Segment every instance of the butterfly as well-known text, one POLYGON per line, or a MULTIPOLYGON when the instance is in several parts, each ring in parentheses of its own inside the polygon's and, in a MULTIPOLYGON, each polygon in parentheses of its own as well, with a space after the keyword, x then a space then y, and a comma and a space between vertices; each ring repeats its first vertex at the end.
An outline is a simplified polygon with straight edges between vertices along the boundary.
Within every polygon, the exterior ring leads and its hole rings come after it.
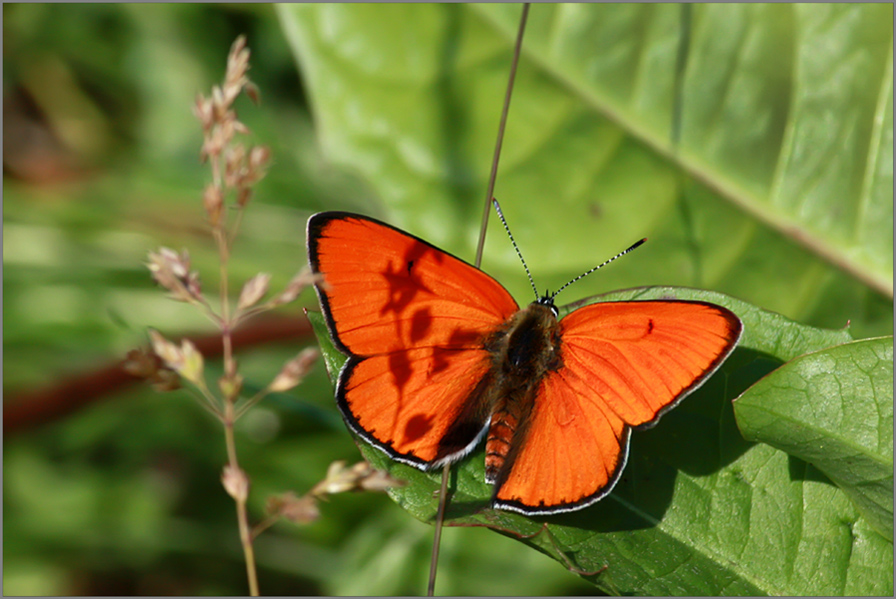
POLYGON ((488 274, 423 240, 373 218, 344 212, 321 212, 310 217, 307 226, 307 250, 311 269, 324 279, 314 287, 334 346, 348 357, 336 381, 336 402, 349 428, 393 459, 426 471, 462 459, 485 438, 485 478, 493 487, 491 507, 535 516, 577 510, 597 502, 611 491, 626 464, 631 429, 649 427, 702 383, 719 367, 736 346, 743 327, 737 316, 724 307, 705 302, 672 300, 603 302, 586 305, 559 319, 552 295, 545 295, 521 309, 506 289, 488 274))

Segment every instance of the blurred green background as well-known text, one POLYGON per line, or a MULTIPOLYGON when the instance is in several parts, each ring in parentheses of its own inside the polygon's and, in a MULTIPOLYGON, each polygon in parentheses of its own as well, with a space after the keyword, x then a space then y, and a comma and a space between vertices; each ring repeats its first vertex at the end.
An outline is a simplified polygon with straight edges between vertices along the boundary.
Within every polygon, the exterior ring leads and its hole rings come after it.
MULTIPOLYGON (((280 289, 304 262, 304 223, 320 209, 358 209, 387 219, 466 257, 471 257, 518 8, 441 6, 409 17, 403 7, 280 7, 252 5, 5 5, 4 21, 4 593, 25 595, 90 594, 244 594, 246 587, 233 504, 218 482, 225 455, 221 428, 183 392, 160 394, 134 383, 108 389, 108 371, 154 327, 170 338, 213 332, 195 309, 166 300, 143 266, 147 252, 162 245, 189 251, 207 291, 217 287, 217 256, 205 225, 200 196, 210 172, 197 161, 202 135, 191 111, 195 96, 221 81, 230 43, 244 33, 252 52, 250 76, 262 90, 260 108, 241 97, 236 107, 254 142, 272 147, 273 163, 246 215, 230 268, 237 283, 263 270, 280 289), (9 418, 25 402, 50 406, 40 422, 9 418), (36 393, 90 374, 74 397, 36 393), (450 73, 430 73, 433 55, 444 58, 450 73)), ((891 86, 878 68, 882 49, 892 51, 892 9, 725 8, 705 7, 694 18, 693 58, 684 85, 694 85, 679 158, 661 150, 673 103, 675 45, 657 32, 676 31, 677 13, 646 7, 613 9, 594 31, 573 6, 548 18, 549 8, 534 7, 497 192, 540 286, 556 286, 647 234, 651 244, 580 285, 569 301, 593 291, 656 283, 713 288, 815 326, 839 328, 851 321, 854 338, 892 332, 892 294, 829 262, 832 255, 886 281, 892 274, 892 114, 874 110, 891 86), (813 64, 814 52, 774 45, 793 38, 790 28, 831 41, 831 58, 851 57, 849 64, 813 64), (810 86, 814 69, 840 78, 825 94, 810 86), (743 54, 699 42, 735 39, 743 54), (880 173, 862 175, 869 155, 880 156, 880 173)), ((313 525, 276 524, 256 542, 263 594, 419 594, 425 588, 432 528, 413 519, 382 494, 334 496, 313 525)), ((252 479, 251 514, 259 521, 267 496, 290 489, 302 494, 322 478, 330 461, 359 455, 337 413, 321 364, 301 387, 263 402, 238 425, 239 460, 252 479)), ((553 560, 488 530, 446 529, 437 590, 440 594, 501 595, 577 594, 595 591, 553 560)), ((238 356, 249 389, 264 386, 286 360, 314 340, 306 336, 249 347, 238 356)), ((522 300, 529 293, 512 250, 499 235, 486 246, 486 266, 522 300)), ((307 294, 279 313, 297 323, 316 301, 307 294)))
MULTIPOLYGON (((143 266, 148 251, 161 245, 189 250, 207 291, 217 288, 217 256, 205 225, 200 196, 210 172, 197 161, 202 134, 191 112, 194 97, 222 80, 227 52, 236 35, 246 34, 252 53, 250 75, 262 91, 260 109, 241 97, 236 108, 253 133, 250 141, 272 147, 273 164, 246 216, 231 265, 238 283, 260 270, 273 274, 272 289, 281 288, 304 262, 304 224, 309 214, 339 198, 356 197, 360 182, 328 165, 320 156, 297 68, 271 5, 6 5, 4 13, 4 400, 7 409, 25 395, 116 364, 128 350, 145 342, 148 325, 175 339, 186 333, 212 333, 210 326, 193 308, 167 300, 143 266)), ((159 394, 138 383, 110 391, 87 384, 75 410, 54 404, 49 422, 4 431, 4 594, 11 595, 245 594, 247 590, 233 504, 218 482, 225 455, 221 428, 183 392, 159 394)), ((260 586, 264 594, 416 594, 425 590, 432 528, 411 518, 384 495, 341 495, 322 505, 322 519, 309 526, 278 523, 257 540, 260 586)), ((252 478, 251 510, 254 521, 261 519, 266 496, 291 489, 301 494, 322 478, 331 460, 360 458, 337 413, 321 363, 309 381, 292 392, 268 399, 238 424, 240 462, 252 478)), ((560 594, 594 590, 547 557, 486 530, 462 529, 445 531, 439 592, 462 594, 560 594)), ((314 339, 299 338, 242 352, 239 359, 249 387, 264 385, 290 356, 314 339)), ((302 305, 316 305, 308 293, 281 313, 300 320, 302 305)))

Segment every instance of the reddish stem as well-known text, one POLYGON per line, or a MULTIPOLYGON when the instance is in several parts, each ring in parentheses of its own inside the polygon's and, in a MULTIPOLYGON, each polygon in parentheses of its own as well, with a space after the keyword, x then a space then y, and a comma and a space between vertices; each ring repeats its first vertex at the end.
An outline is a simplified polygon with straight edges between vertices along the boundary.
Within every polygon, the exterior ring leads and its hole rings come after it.
MULTIPOLYGON (((27 431, 62 418, 143 380, 125 371, 121 360, 89 372, 75 374, 42 388, 9 393, 5 399, 3 409, 3 434, 7 436, 27 431)), ((255 346, 286 341, 302 342, 313 336, 309 321, 303 316, 288 316, 269 315, 252 320, 247 326, 238 327, 231 333, 234 352, 255 346)), ((219 356, 223 352, 221 334, 208 334, 196 335, 187 334, 183 335, 165 335, 170 339, 190 338, 206 359, 219 356)))

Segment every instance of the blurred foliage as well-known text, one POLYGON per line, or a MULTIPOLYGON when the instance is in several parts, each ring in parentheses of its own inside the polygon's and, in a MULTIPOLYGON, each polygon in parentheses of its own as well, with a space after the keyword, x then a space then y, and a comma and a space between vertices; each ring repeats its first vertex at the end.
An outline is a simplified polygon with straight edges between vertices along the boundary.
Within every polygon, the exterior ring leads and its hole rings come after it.
MULTIPOLYGON (((197 160, 202 135, 191 111, 193 99, 221 80, 228 48, 239 33, 246 33, 252 53, 250 75, 262 91, 260 108, 240 98, 237 108, 254 135, 252 141, 272 147, 274 163, 247 213, 230 267, 236 285, 260 270, 272 273, 272 288, 281 288, 304 261, 304 223, 308 215, 340 198, 358 197, 364 188, 357 179, 332 169, 320 156, 296 66, 270 5, 90 5, 6 4, 4 18, 4 399, 120 360, 128 350, 146 342, 145 327, 154 326, 172 338, 213 329, 193 308, 166 300, 143 265, 147 251, 162 245, 189 250, 207 290, 217 289, 217 255, 204 224, 200 193, 210 174, 197 160)), ((182 391, 161 395, 137 384, 61 420, 7 437, 4 443, 4 593, 16 595, 245 594, 246 584, 233 503, 218 482, 225 456, 221 428, 182 391)), ((425 586, 433 528, 412 519, 383 494, 337 496, 323 506, 322 520, 302 528, 284 522, 260 535, 257 545, 260 583, 264 594, 418 594, 425 586)), ((322 478, 330 461, 360 457, 337 413, 322 365, 295 391, 270 398, 238 424, 240 462, 252 478, 251 511, 260 520, 267 496, 290 489, 302 494, 322 478)), ((542 554, 482 529, 454 529, 444 532, 439 589, 459 594, 570 594, 591 589, 542 554)), ((249 385, 265 385, 308 338, 239 354, 249 385)), ((282 312, 302 319, 300 305, 314 306, 310 293, 282 312)))
MULTIPOLYGON (((146 341, 145 328, 152 325, 170 338, 212 330, 193 308, 166 300, 143 266, 147 251, 162 245, 189 250, 207 290, 217 288, 217 256, 203 220, 200 193, 210 174, 197 160, 202 135, 191 113, 192 101, 222 77, 227 50, 238 34, 246 34, 252 54, 250 75, 262 91, 261 108, 239 99, 240 116, 253 132, 253 142, 271 146, 274 163, 248 211, 230 267, 235 285, 261 270, 272 274, 272 289, 281 288, 304 260, 304 224, 308 215, 322 208, 361 209, 382 216, 390 193, 393 220, 441 244, 468 247, 479 215, 459 202, 431 204, 430 188, 396 180, 376 152, 420 159, 426 152, 381 118, 373 130, 356 121, 361 144, 335 144, 320 131, 334 121, 319 105, 311 117, 299 75, 345 103, 328 106, 356 118, 374 91, 340 88, 339 74, 300 73, 273 7, 256 5, 109 5, 5 4, 4 17, 4 399, 117 361, 131 348, 146 341), (332 151, 356 151, 359 146, 374 157, 363 167, 334 168, 332 151)), ((6 437, 4 444, 4 590, 6 594, 244 594, 246 589, 234 507, 218 481, 225 454, 221 429, 181 391, 162 395, 134 385, 54 423, 6 437)), ((747 222, 735 207, 724 205, 696 224, 676 200, 680 192, 699 205, 709 193, 698 183, 645 174, 658 162, 635 141, 609 128, 582 129, 599 110, 589 105, 577 120, 562 123, 564 136, 545 147, 556 168, 571 164, 598 137, 641 158, 617 163, 609 171, 620 175, 599 191, 640 197, 634 212, 649 225, 698 229, 721 252, 712 260, 739 265, 740 270, 710 273, 721 287, 816 326, 840 327, 852 316, 855 338, 892 330, 892 301, 819 260, 784 235, 747 222), (754 231, 736 236, 712 226, 719 220, 754 231), (763 250, 736 259, 747 240, 763 250), (654 211, 656 197, 666 200, 667 214, 654 211)), ((384 495, 340 495, 324 505, 322 520, 303 528, 281 523, 260 536, 256 546, 263 594, 420 594, 426 583, 432 529, 410 517, 384 495)), ((359 456, 336 411, 322 364, 299 389, 267 400, 238 425, 240 461, 252 479, 251 511, 260 520, 267 495, 292 489, 301 494, 322 478, 330 461, 359 456)), ((488 530, 466 528, 445 530, 437 591, 444 594, 521 595, 590 593, 595 591, 547 557, 488 530)), ((486 66, 490 77, 473 76, 460 83, 437 79, 428 93, 444 101, 447 116, 463 116, 470 105, 482 119, 426 124, 433 96, 419 96, 402 77, 384 79, 387 99, 408 92, 403 104, 388 105, 416 131, 435 126, 456 142, 472 131, 479 149, 491 147, 508 60, 510 12, 484 17, 464 16, 495 54, 459 55, 463 66, 486 66)), ((510 218, 533 263, 563 263, 552 276, 563 278, 594 257, 544 246, 571 215, 555 207, 558 218, 510 218)), ((247 351, 238 356, 249 386, 263 386, 309 338, 247 351)), ((687 259, 669 264, 633 255, 628 269, 609 270, 600 286, 670 282, 643 278, 670 274, 689 285, 687 259)), ((544 95, 517 95, 510 123, 518 132, 554 118, 544 95)), ((334 31, 332 15, 318 30, 349 55, 359 51, 369 67, 383 58, 364 49, 367 29, 334 31)), ((558 169, 553 178, 507 178, 508 189, 529 191, 533 202, 556 181, 584 188, 590 182, 558 169)), ((461 162, 448 165, 455 198, 481 192, 488 151, 473 177, 461 162)), ((524 283, 510 248, 489 244, 490 259, 518 279, 524 283)), ((504 162, 517 174, 534 174, 532 163, 513 160, 531 146, 508 143, 504 162)), ((663 259, 689 244, 674 233, 651 241, 663 259)), ((427 21, 446 35, 445 52, 455 51, 456 19, 427 21)), ((301 319, 300 305, 316 305, 309 293, 282 312, 301 319)), ((521 77, 553 83, 563 77, 530 71, 521 77)), ((538 57, 544 52, 537 26, 528 35, 538 57)), ((398 30, 410 45, 423 26, 398 30)), ((613 223, 618 207, 596 204, 613 223)), ((620 249, 602 233, 585 238, 620 249)), ((419 56, 404 47, 398 55, 413 64, 419 56)), ((561 94, 546 99, 577 107, 561 94)), ((631 233, 610 225, 612 235, 631 233)))

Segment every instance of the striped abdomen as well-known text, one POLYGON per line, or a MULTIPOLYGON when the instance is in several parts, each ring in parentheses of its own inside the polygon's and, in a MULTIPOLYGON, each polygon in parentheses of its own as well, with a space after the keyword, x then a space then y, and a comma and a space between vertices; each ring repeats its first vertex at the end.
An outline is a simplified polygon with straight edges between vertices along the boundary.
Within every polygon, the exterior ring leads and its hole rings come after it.
POLYGON ((498 485, 509 470, 517 452, 524 442, 529 418, 532 412, 537 389, 546 373, 559 367, 559 327, 556 317, 549 306, 534 303, 516 314, 508 323, 488 344, 493 357, 493 407, 486 445, 485 469, 487 482, 498 485))

